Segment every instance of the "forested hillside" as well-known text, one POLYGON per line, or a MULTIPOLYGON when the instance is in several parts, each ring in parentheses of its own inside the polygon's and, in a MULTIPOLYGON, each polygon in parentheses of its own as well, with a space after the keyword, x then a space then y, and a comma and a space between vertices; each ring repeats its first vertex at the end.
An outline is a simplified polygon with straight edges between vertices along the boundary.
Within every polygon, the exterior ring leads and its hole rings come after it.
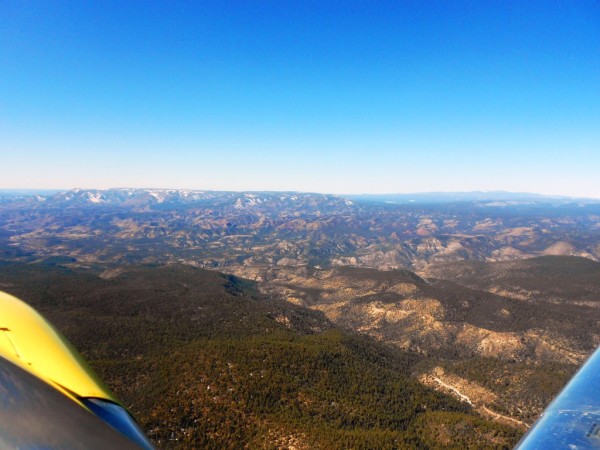
POLYGON ((479 418, 468 405, 420 384, 411 374, 420 357, 380 345, 369 338, 349 334, 333 326, 320 313, 259 295, 253 284, 231 276, 188 267, 132 267, 104 271, 74 270, 55 265, 3 263, 0 267, 0 288, 24 299, 44 313, 77 346, 101 376, 128 407, 159 448, 507 448, 516 442, 520 431, 479 418))

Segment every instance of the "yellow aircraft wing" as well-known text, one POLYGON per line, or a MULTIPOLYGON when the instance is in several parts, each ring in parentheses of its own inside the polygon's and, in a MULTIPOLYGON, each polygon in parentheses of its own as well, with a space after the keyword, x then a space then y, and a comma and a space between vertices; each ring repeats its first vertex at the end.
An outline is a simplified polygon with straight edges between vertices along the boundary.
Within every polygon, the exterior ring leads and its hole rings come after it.
MULTIPOLYGON (((127 442, 142 448, 149 449, 153 448, 132 417, 97 376, 77 351, 63 335, 30 306, 13 296, 0 292, 0 361, 5 374, 4 379, 0 378, 0 417, 9 415, 13 412, 23 410, 23 404, 19 405, 17 400, 27 398, 23 392, 19 393, 18 384, 14 384, 14 375, 26 373, 42 381, 78 407, 82 417, 95 416, 127 438, 127 442)), ((30 428, 42 419, 35 419, 35 408, 22 417, 31 417, 30 428)), ((0 444, 11 430, 0 425, 0 444)), ((28 381, 26 385, 47 396, 46 390, 28 381)), ((68 426, 57 417, 53 428, 68 426)), ((39 442, 35 445, 44 444, 42 448, 55 448, 39 442)), ((38 409, 38 414, 48 414, 42 409, 38 409)), ((22 379, 31 379, 21 374, 22 379)), ((34 442, 24 445, 29 448, 34 442)))

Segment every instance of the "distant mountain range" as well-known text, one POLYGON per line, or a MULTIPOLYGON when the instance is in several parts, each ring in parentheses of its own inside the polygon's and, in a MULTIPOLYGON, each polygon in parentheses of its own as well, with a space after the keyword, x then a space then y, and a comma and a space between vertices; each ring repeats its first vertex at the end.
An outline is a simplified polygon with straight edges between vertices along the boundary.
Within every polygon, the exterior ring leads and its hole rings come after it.
POLYGON ((447 192, 392 194, 337 195, 295 192, 277 192, 267 191, 245 192, 175 189, 114 188, 105 190, 76 188, 68 191, 48 190, 0 190, 0 201, 43 202, 58 204, 65 202, 80 206, 84 204, 128 205, 181 204, 189 204, 200 203, 217 199, 224 201, 230 200, 239 206, 251 206, 264 202, 272 202, 276 200, 283 202, 307 198, 339 199, 347 203, 422 204, 430 204, 472 202, 493 203, 489 206, 498 206, 503 203, 509 205, 518 203, 571 204, 600 204, 600 199, 578 198, 527 193, 518 193, 499 191, 447 192))
POLYGON ((289 204, 301 204, 329 201, 347 205, 353 203, 348 199, 333 195, 290 192, 244 192, 206 191, 175 189, 110 189, 106 190, 86 189, 76 189, 59 192, 13 191, 0 191, 0 198, 5 202, 15 202, 23 205, 41 203, 48 205, 63 207, 91 205, 123 206, 128 207, 139 207, 160 205, 171 206, 203 204, 213 202, 219 206, 231 206, 237 208, 250 207, 265 204, 271 206, 279 206, 289 204))
POLYGON ((495 206, 505 203, 507 205, 518 203, 550 203, 554 204, 577 203, 600 203, 600 199, 582 198, 576 198, 565 196, 556 196, 528 193, 518 193, 502 191, 475 191, 471 192, 439 192, 419 193, 397 194, 373 194, 353 195, 347 196, 356 201, 368 202, 408 204, 406 203, 429 204, 467 202, 498 202, 495 206))
POLYGON ((404 267, 419 269, 433 262, 468 260, 509 260, 550 254, 579 256, 600 260, 600 202, 561 198, 495 193, 443 194, 439 202, 434 202, 435 194, 415 194, 415 202, 402 202, 402 196, 356 197, 294 192, 231 192, 139 189, 75 190, 44 195, 29 193, 4 193, 0 198, 0 252, 25 258, 66 257, 87 264, 97 262, 159 263, 181 262, 202 267, 234 269, 251 265, 304 265, 324 267, 346 265, 386 269, 404 267))

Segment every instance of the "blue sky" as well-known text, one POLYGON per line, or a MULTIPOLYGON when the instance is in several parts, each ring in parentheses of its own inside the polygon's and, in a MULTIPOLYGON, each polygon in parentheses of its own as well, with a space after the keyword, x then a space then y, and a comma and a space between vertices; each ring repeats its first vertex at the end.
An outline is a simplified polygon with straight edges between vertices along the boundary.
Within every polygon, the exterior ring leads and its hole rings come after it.
POLYGON ((600 197, 600 4, 595 1, 391 1, 268 1, 136 2, 0 1, 0 188, 153 187, 241 190, 293 190, 344 193, 384 193, 434 191, 503 190, 600 197))

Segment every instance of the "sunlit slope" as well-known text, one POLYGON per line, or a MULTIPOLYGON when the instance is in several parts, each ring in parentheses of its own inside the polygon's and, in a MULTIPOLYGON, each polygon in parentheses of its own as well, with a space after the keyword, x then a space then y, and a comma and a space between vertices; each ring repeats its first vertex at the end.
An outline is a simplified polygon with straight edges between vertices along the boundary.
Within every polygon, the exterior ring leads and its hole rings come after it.
POLYGON ((286 298, 290 303, 307 307, 322 312, 337 325, 372 337, 384 343, 428 357, 420 367, 420 379, 427 384, 463 398, 468 397, 483 416, 493 418, 500 414, 500 421, 519 425, 532 423, 575 370, 598 345, 597 325, 600 320, 600 310, 590 296, 598 286, 597 270, 600 264, 583 258, 567 257, 546 257, 531 260, 497 263, 456 263, 439 266, 437 272, 423 272, 429 276, 444 276, 449 279, 423 278, 408 270, 379 271, 374 269, 346 267, 328 269, 281 267, 258 269, 250 267, 240 269, 240 273, 248 278, 268 280, 261 285, 266 292, 286 298), (529 298, 516 298, 506 293, 513 285, 511 279, 525 284, 536 294, 529 298), (493 273, 499 290, 494 292, 475 288, 480 273, 484 284, 488 272, 493 273), (552 292, 561 293, 560 298, 544 295, 552 292), (478 272, 469 272, 474 267, 480 268, 478 272), (446 275, 442 272, 443 266, 448 268, 446 275))

